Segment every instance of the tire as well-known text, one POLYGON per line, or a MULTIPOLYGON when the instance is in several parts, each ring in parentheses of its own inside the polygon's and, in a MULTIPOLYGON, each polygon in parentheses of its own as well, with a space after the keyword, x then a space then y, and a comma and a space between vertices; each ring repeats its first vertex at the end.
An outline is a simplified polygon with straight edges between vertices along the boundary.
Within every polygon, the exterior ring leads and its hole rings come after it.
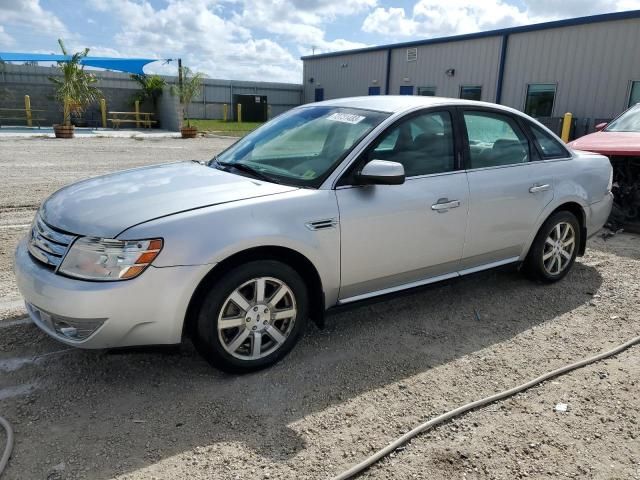
POLYGON ((198 350, 213 366, 231 373, 244 373, 265 368, 279 361, 290 351, 304 333, 308 317, 308 293, 305 283, 298 273, 286 264, 274 260, 250 261, 228 272, 212 286, 202 303, 198 315, 194 341, 198 350), (259 291, 263 292, 260 299, 259 291))
POLYGON ((525 262, 525 271, 535 279, 547 283, 551 283, 561 280, 571 269, 575 261, 581 240, 581 232, 580 225, 575 215, 568 211, 559 211, 550 216, 541 227, 535 238, 525 262), (560 234, 560 242, 555 238, 560 234))

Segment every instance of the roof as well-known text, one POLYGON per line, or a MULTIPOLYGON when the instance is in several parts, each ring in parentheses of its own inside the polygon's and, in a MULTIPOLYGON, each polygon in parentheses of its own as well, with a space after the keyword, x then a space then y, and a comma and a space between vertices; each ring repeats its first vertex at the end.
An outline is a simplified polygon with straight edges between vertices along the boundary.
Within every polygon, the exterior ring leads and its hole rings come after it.
POLYGON ((515 27, 506 28, 460 35, 434 38, 421 40, 347 50, 304 56, 300 58, 303 60, 311 60, 321 58, 340 56, 349 54, 390 50, 390 49, 411 47, 434 44, 476 39, 497 36, 501 36, 519 33, 531 32, 564 27, 598 23, 603 22, 630 19, 640 18, 640 10, 633 10, 631 11, 619 12, 573 18, 515 27))
MULTIPOLYGON (((79 61, 82 65, 120 71, 137 74, 144 74, 143 67, 147 64, 158 60, 155 59, 135 58, 99 57, 84 57, 79 61)), ((71 60, 72 56, 68 55, 20 53, 12 52, 0 52, 0 60, 5 61, 16 61, 23 62, 27 61, 44 62, 67 62, 71 60)))
POLYGON ((516 113, 520 115, 523 114, 516 110, 504 106, 491 103, 453 98, 427 96, 405 95, 376 95, 374 96, 365 96, 341 98, 303 105, 302 107, 315 106, 330 106, 352 108, 359 108, 390 113, 397 113, 406 111, 421 107, 427 107, 439 105, 456 105, 481 106, 494 108, 516 113))

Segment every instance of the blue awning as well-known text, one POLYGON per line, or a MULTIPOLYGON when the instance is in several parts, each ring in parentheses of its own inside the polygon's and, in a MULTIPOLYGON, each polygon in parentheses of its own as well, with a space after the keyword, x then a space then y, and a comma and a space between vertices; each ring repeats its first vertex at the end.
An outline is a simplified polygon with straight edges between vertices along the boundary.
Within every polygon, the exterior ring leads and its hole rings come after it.
MULTIPOLYGON (((137 74, 144 74, 143 68, 146 64, 157 61, 159 59, 129 58, 105 57, 84 57, 80 62, 82 65, 137 74)), ((72 57, 68 55, 46 54, 15 53, 11 52, 0 52, 0 60, 8 62, 66 62, 70 61, 72 57)))

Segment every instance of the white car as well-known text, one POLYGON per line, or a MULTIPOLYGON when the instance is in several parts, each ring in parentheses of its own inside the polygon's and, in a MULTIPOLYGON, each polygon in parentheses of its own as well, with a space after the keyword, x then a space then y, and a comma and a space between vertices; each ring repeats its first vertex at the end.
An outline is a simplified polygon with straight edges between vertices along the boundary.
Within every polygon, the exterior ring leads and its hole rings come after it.
POLYGON ((274 119, 228 148, 209 163, 183 162, 141 168, 90 179, 65 187, 48 198, 37 213, 33 227, 16 251, 16 278, 32 318, 39 327, 66 344, 87 348, 179 343, 187 332, 192 335, 201 353, 215 365, 230 371, 248 371, 268 366, 283 357, 301 336, 309 317, 322 324, 326 309, 503 265, 522 265, 537 279, 548 282, 562 279, 585 249, 586 239, 602 228, 612 206, 612 167, 605 156, 570 150, 544 126, 516 110, 488 103, 430 97, 373 96, 342 99, 300 106, 274 119))

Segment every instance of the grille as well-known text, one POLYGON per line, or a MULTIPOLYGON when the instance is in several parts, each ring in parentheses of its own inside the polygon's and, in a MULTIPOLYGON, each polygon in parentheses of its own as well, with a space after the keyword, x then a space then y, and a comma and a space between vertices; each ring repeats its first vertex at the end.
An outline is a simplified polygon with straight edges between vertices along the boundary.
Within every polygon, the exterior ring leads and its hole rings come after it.
POLYGON ((38 214, 35 219, 31 229, 28 245, 28 250, 34 258, 45 264, 50 266, 55 269, 60 265, 68 248, 75 238, 75 236, 52 228, 45 223, 38 214))

